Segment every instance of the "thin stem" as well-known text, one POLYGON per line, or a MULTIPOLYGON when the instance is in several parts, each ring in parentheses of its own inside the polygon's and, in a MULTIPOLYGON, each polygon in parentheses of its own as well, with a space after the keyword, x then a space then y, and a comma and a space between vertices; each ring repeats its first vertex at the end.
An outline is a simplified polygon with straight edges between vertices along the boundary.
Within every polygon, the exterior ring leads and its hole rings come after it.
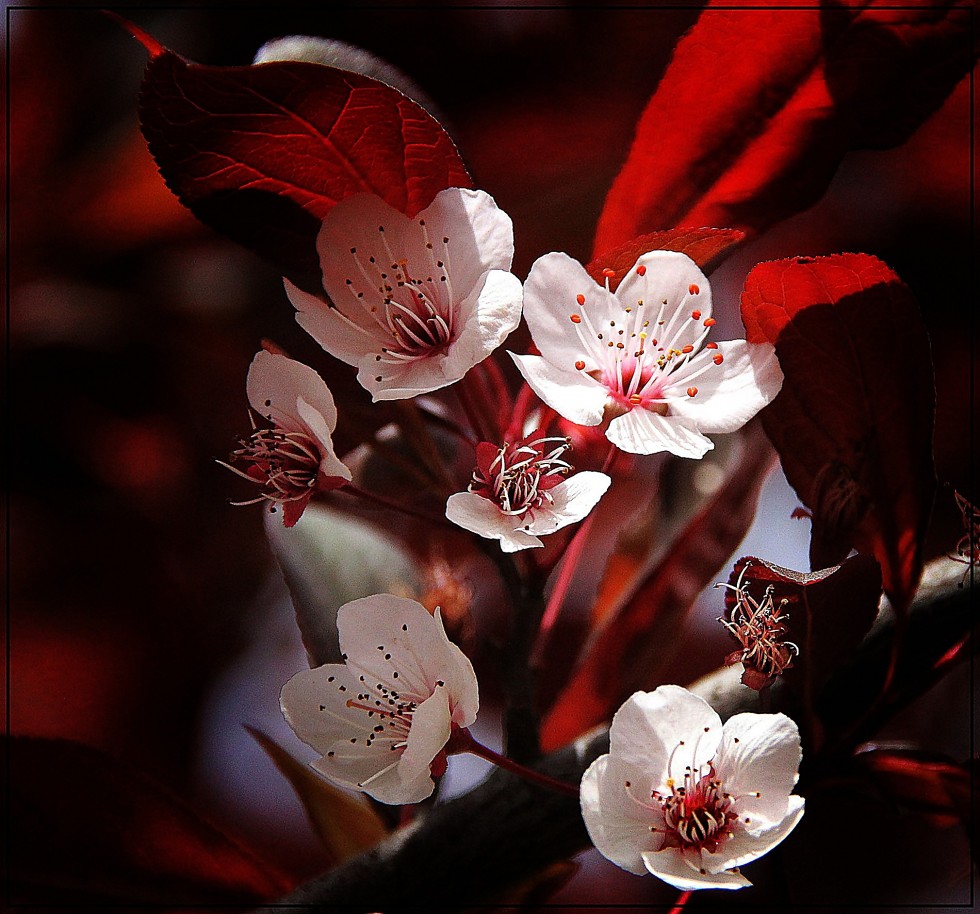
MULTIPOLYGON (((595 516, 594 512, 580 525, 564 553, 562 566, 551 592, 542 617, 531 657, 532 666, 537 666, 541 662, 550 634, 559 614, 577 568, 579 559, 588 540, 588 536, 595 516)), ((618 453, 616 446, 610 446, 601 471, 605 473, 610 472, 618 453)))
POLYGON ((442 527, 449 527, 450 525, 445 517, 439 517, 418 511, 412 508, 393 501, 385 497, 360 488, 352 483, 349 483, 338 490, 383 507, 427 522, 442 527))
POLYGON ((674 906, 668 914, 682 914, 686 904, 690 899, 693 893, 693 890, 688 890, 681 893, 678 897, 674 906))
POLYGON ((396 400, 394 404, 398 417, 398 423, 406 444, 416 452, 434 479, 448 491, 452 491, 453 484, 449 478, 441 456, 431 435, 429 427, 423 419, 418 407, 412 401, 396 400))
POLYGON ((478 742, 467 729, 456 731, 453 737, 454 750, 473 754, 486 760, 501 768, 542 786, 577 797, 579 793, 579 786, 560 781, 523 765, 492 750, 478 742))
POLYGON ((498 433, 501 428, 500 418, 511 415, 513 404, 513 399, 502 372, 495 359, 491 356, 477 366, 484 378, 485 383, 484 390, 488 391, 492 390, 493 398, 490 402, 491 408, 496 404, 496 409, 491 409, 491 413, 495 418, 495 426, 498 433))

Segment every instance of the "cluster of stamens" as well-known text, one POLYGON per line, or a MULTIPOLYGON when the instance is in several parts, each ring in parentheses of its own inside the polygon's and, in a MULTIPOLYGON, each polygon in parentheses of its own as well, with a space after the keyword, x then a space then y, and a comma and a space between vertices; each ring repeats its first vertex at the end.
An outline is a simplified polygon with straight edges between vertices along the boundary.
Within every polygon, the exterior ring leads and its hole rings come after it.
POLYGON ((505 515, 521 516, 554 500, 548 490, 561 483, 573 467, 561 457, 571 446, 568 438, 560 437, 527 438, 518 444, 505 443, 486 467, 477 466, 467 489, 495 502, 505 515))
MULTIPOLYGON (((388 243, 383 225, 377 228, 383 253, 362 255, 355 246, 349 250, 361 279, 346 278, 345 283, 351 294, 351 303, 335 303, 338 312, 354 328, 384 342, 375 358, 378 364, 402 364, 444 351, 454 338, 453 292, 449 272, 449 237, 442 237, 438 252, 429 237, 424 219, 418 221, 430 263, 410 266, 407 257, 397 257, 388 243), (361 288, 365 285, 378 293, 366 295, 361 288), (422 272, 412 275, 417 266, 422 272)), ((375 380, 379 382, 384 378, 380 373, 375 380)))
POLYGON ((247 505, 266 500, 278 503, 296 501, 308 496, 316 485, 321 459, 319 448, 307 434, 296 431, 289 432, 277 427, 267 428, 255 428, 249 437, 240 441, 241 446, 230 453, 230 459, 243 465, 244 469, 220 462, 241 477, 262 487, 263 491, 258 497, 244 502, 235 502, 236 505, 247 505))
MULTIPOLYGON (((574 324, 584 351, 592 355, 599 367, 588 370, 589 374, 608 388, 613 399, 627 409, 639 406, 661 414, 667 414, 670 398, 664 390, 665 379, 698 352, 710 329, 717 322, 712 317, 703 318, 701 310, 694 309, 686 313, 677 308, 668 320, 665 316, 670 304, 666 298, 652 304, 640 299, 624 307, 622 319, 595 325, 588 312, 586 296, 579 293, 576 297, 577 310, 569 314, 570 321, 574 324), (697 328, 692 339, 691 328, 692 324, 697 328)), ((724 361, 724 356, 717 351, 708 363, 688 376, 689 382, 724 361)), ((586 371, 589 365, 584 358, 574 361, 575 370, 586 371)), ((687 290, 692 297, 700 295, 700 288, 692 283, 687 290)), ((685 392, 689 398, 697 396, 698 388, 690 385, 685 392)), ((613 271, 604 270, 607 292, 613 271)), ((641 264, 635 268, 638 275, 645 275, 647 267, 641 264)), ((718 343, 709 342, 705 345, 708 350, 718 350, 718 343)))
POLYGON ((741 649, 729 655, 725 660, 730 664, 740 662, 744 665, 743 683, 758 690, 768 686, 792 664, 792 659, 800 653, 796 643, 786 640, 788 615, 783 611, 789 600, 784 599, 775 604, 773 584, 768 585, 761 601, 753 599, 744 585, 745 565, 735 585, 724 585, 734 592, 735 602, 728 620, 720 616, 718 620, 739 642, 741 649))
POLYGON ((950 558, 967 566, 959 586, 962 587, 972 568, 980 564, 980 510, 957 491, 953 493, 960 512, 965 532, 956 545, 955 553, 950 554, 950 558))

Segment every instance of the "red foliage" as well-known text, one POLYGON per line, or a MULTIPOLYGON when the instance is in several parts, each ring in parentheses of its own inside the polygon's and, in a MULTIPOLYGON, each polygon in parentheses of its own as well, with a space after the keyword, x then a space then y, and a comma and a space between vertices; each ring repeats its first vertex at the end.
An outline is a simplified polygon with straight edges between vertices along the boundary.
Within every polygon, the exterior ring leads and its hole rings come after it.
POLYGON ((189 64, 170 51, 155 53, 146 69, 140 100, 142 131, 169 187, 201 220, 272 261, 280 272, 311 291, 320 291, 319 266, 314 243, 321 221, 337 202, 359 192, 372 192, 410 216, 425 208, 439 191, 451 186, 471 187, 470 179, 449 136, 425 110, 390 86, 356 73, 308 63, 278 62, 249 67, 222 68, 189 64))
POLYGON ((601 285, 606 277, 604 270, 611 270, 610 288, 615 289, 625 274, 642 254, 655 250, 666 250, 684 253, 697 263, 704 272, 710 272, 745 237, 744 233, 733 229, 695 228, 680 228, 644 234, 592 260, 584 269, 601 285))
POLYGON ((792 259, 759 264, 748 276, 742 298, 742 316, 749 340, 773 342, 786 379, 779 395, 762 414, 765 429, 781 458, 786 477, 814 516, 810 555, 813 567, 824 567, 841 561, 852 547, 875 555, 881 565, 886 592, 901 612, 909 605, 921 573, 923 540, 936 485, 931 451, 935 393, 927 334, 916 302, 909 290, 884 263, 868 255, 845 254, 829 257, 792 259))
POLYGON ((123 897, 146 904, 247 903, 274 898, 291 888, 292 880, 201 818, 196 812, 162 785, 90 747, 62 740, 15 738, 10 739, 11 803, 9 811, 11 832, 17 836, 10 853, 11 887, 18 901, 36 903, 70 901, 73 905, 123 897))
POLYGON ((823 193, 845 152, 857 148, 886 148, 904 141, 942 102, 973 65, 969 4, 924 3, 899 10, 882 2, 829 5, 795 9, 706 9, 680 45, 640 120, 631 152, 608 196, 597 230, 595 252, 606 251, 641 233, 673 226, 723 225, 753 233, 813 204, 823 193))
MULTIPOLYGON (((807 679, 814 694, 840 666, 847 661, 871 627, 877 615, 881 588, 881 573, 877 563, 871 556, 856 555, 838 566, 807 573, 796 572, 755 557, 743 557, 736 562, 728 583, 734 586, 741 580, 741 586, 756 602, 762 599, 767 587, 772 587, 773 602, 785 619, 786 635, 782 640, 794 643, 801 652, 783 675, 787 685, 794 686, 800 679, 807 679)), ((736 602, 735 590, 725 589, 726 615, 730 616, 736 602)))
MULTIPOLYGON (((616 708, 635 690, 653 688, 661 683, 658 678, 670 658, 671 647, 676 644, 685 616, 701 591, 715 579, 724 562, 744 536, 754 516, 759 492, 772 462, 772 453, 756 424, 743 431, 743 451, 727 472, 727 481, 691 520, 650 573, 612 610, 606 612, 581 661, 545 719, 542 729, 542 746, 547 750, 563 745, 590 727, 610 719, 616 708)), ((629 576, 625 566, 621 574, 629 576)))

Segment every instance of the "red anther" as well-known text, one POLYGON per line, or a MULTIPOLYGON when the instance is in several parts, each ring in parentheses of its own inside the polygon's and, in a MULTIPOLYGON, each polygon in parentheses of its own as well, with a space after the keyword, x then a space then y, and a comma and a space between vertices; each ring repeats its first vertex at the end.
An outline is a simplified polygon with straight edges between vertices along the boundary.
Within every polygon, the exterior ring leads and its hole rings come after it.
POLYGON ((704 327, 710 327, 716 324, 718 322, 713 318, 709 318, 704 321, 704 327))
POLYGON ((718 343, 713 341, 706 343, 706 348, 709 349, 717 349, 718 347, 718 343))
POLYGON ((616 275, 615 271, 609 268, 605 268, 602 272, 603 277, 611 278, 616 275))
POLYGON ((581 360, 575 361, 575 368, 580 371, 585 370, 585 362, 581 360))
POLYGON ((585 304, 585 296, 582 294, 578 294, 576 297, 576 301, 580 306, 585 304))
POLYGON ((692 353, 694 349, 693 345, 687 345, 682 348, 681 351, 682 354, 687 354, 692 353))
POLYGON ((573 314, 569 316, 571 321, 576 324, 581 323, 581 316, 577 314, 573 314))
POLYGON ((724 356, 720 353, 713 356, 713 360, 714 364, 718 365, 722 364, 724 360, 724 356))
POLYGON ((694 295, 699 294, 700 290, 698 284, 690 284, 689 287, 689 294, 694 295))
POLYGON ((692 319, 697 320, 701 319, 702 312, 699 310, 694 310, 691 315, 692 319))
POLYGON ((647 271, 646 265, 640 265, 636 267, 636 271, 639 276, 644 276, 647 271))
POLYGON ((634 394, 629 397, 629 402, 633 405, 640 405, 642 402, 642 397, 638 394, 634 394))
POLYGON ((698 391, 698 387, 689 387, 686 392, 689 397, 693 397, 697 395, 698 391))

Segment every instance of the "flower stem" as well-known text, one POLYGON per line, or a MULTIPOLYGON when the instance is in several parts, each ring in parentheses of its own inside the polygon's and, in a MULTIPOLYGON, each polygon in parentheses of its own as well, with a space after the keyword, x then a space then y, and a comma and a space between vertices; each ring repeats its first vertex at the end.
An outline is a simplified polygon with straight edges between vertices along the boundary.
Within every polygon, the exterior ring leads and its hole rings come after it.
POLYGON ((482 758, 501 768, 542 786, 577 797, 579 793, 579 787, 556 779, 520 764, 492 750, 478 742, 467 729, 461 729, 453 735, 453 747, 455 751, 470 753, 482 758))
POLYGON ((339 490, 361 499, 386 508, 427 522, 442 527, 450 526, 444 517, 439 517, 424 513, 393 501, 385 497, 360 488, 352 483, 348 483, 339 490))
MULTIPOLYGON (((564 553, 562 566, 551 592, 542 617, 531 657, 532 666, 540 665, 551 630, 558 616, 576 570, 579 558, 585 547, 595 514, 593 511, 579 527, 564 553)), ((618 453, 616 446, 611 446, 603 465, 602 472, 606 473, 610 471, 618 453)))
POLYGON ((693 894, 692 890, 688 890, 681 893, 678 897, 674 906, 668 914, 682 914, 686 904, 693 894))

